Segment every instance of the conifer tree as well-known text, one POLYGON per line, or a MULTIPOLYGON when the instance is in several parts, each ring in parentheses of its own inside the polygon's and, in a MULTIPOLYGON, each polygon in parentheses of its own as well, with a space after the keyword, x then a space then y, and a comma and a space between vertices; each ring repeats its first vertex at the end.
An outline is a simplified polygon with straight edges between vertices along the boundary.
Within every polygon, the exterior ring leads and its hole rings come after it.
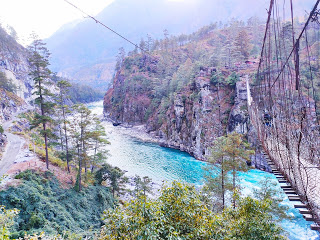
POLYGON ((82 171, 84 168, 86 176, 89 168, 91 164, 91 171, 92 173, 95 166, 100 166, 106 159, 107 151, 103 147, 109 143, 105 138, 106 135, 104 127, 101 124, 99 120, 85 105, 81 104, 77 104, 73 106, 73 114, 72 118, 70 122, 70 135, 72 139, 72 145, 75 149, 73 151, 75 156, 74 159, 78 166, 78 174, 76 190, 81 191, 82 175, 82 171))
POLYGON ((91 172, 93 172, 94 168, 95 167, 100 165, 105 161, 107 157, 108 151, 104 149, 105 144, 110 144, 110 142, 105 138, 106 136, 105 129, 101 124, 100 120, 96 117, 93 118, 93 123, 94 125, 92 133, 91 132, 92 145, 94 152, 92 157, 91 158, 91 172))
POLYGON ((227 160, 223 149, 225 146, 227 141, 227 137, 223 136, 216 140, 212 149, 212 154, 208 161, 214 165, 210 165, 205 168, 205 176, 206 183, 203 190, 208 199, 212 202, 214 201, 213 206, 219 210, 224 210, 226 203, 226 196, 227 192, 231 190, 232 186, 230 177, 228 176, 228 172, 231 170, 230 165, 227 160))
POLYGON ((50 54, 44 43, 34 35, 34 39, 33 43, 29 46, 29 50, 30 56, 29 61, 32 67, 32 69, 29 74, 32 78, 34 82, 34 87, 35 103, 39 106, 40 110, 40 114, 36 112, 30 128, 34 128, 40 126, 42 127, 40 134, 44 137, 46 157, 46 166, 49 170, 48 144, 48 138, 54 136, 51 130, 49 124, 55 122, 51 116, 53 112, 53 108, 54 104, 51 98, 53 95, 50 91, 49 87, 51 84, 50 77, 51 79, 51 72, 48 67, 49 65, 49 58, 50 54))
POLYGON ((240 31, 235 40, 235 48, 237 52, 239 52, 241 60, 248 60, 248 59, 250 52, 250 44, 249 46, 250 40, 247 31, 243 30, 241 31, 240 31))
POLYGON ((226 142, 222 150, 223 150, 224 154, 231 169, 232 177, 232 185, 233 197, 232 201, 234 209, 235 208, 236 202, 236 194, 239 188, 237 184, 238 176, 238 171, 240 171, 244 172, 248 171, 248 167, 247 162, 250 162, 250 156, 255 153, 254 152, 254 151, 249 149, 250 147, 248 143, 243 140, 243 136, 238 133, 234 132, 230 134, 226 137, 226 142))
POLYGON ((87 107, 82 104, 78 104, 73 106, 73 115, 71 127, 71 134, 73 141, 73 145, 75 149, 76 153, 76 158, 78 166, 78 173, 76 190, 81 191, 82 185, 82 173, 83 165, 87 166, 86 165, 86 161, 88 160, 88 153, 87 146, 89 139, 89 130, 92 119, 91 118, 91 111, 87 107))
POLYGON ((67 167, 69 174, 70 172, 70 160, 69 145, 68 140, 69 142, 68 135, 68 131, 67 129, 68 121, 67 117, 70 112, 68 105, 66 103, 66 99, 68 98, 67 94, 69 89, 72 85, 66 80, 62 80, 58 81, 57 86, 59 90, 59 96, 58 94, 57 104, 59 111, 61 114, 60 118, 62 119, 62 128, 64 132, 63 134, 60 134, 62 146, 62 152, 63 150, 63 141, 64 139, 65 149, 65 155, 67 163, 67 167), (62 136, 64 133, 64 137, 62 136))
POLYGON ((239 190, 238 181, 238 171, 242 171, 244 172, 248 170, 247 161, 250 161, 250 156, 255 152, 249 149, 249 144, 242 140, 242 135, 234 132, 226 136, 219 137, 215 142, 212 151, 212 155, 209 161, 215 165, 208 169, 205 176, 206 180, 206 185, 204 189, 206 192, 210 192, 218 194, 218 200, 222 201, 221 208, 223 209, 225 208, 226 200, 226 195, 227 191, 231 190, 233 194, 232 201, 234 208, 236 205, 236 194, 239 190), (231 172, 231 176, 227 175, 231 172))

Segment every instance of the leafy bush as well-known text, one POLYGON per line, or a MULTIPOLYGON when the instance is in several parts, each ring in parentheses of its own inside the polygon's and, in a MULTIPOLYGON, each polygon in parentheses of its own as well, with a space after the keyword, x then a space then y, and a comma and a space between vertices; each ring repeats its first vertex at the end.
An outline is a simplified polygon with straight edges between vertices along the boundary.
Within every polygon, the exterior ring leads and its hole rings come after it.
POLYGON ((239 76, 235 73, 237 72, 232 72, 230 76, 227 78, 227 82, 231 87, 235 87, 237 82, 240 80, 239 76))
POLYGON ((239 200, 238 208, 228 208, 222 213, 216 214, 210 210, 202 200, 201 194, 192 186, 173 181, 172 186, 162 188, 161 195, 158 199, 148 199, 142 193, 135 199, 125 204, 123 208, 119 207, 106 211, 104 215, 105 224, 102 229, 100 239, 128 239, 132 240, 137 239, 183 239, 187 240, 208 239, 257 239, 276 240, 285 239, 282 235, 282 230, 270 213, 271 204, 271 200, 259 201, 249 197, 239 200))
POLYGON ((0 127, 0 134, 3 134, 4 132, 4 130, 1 124, 0 127))
POLYGON ((0 238, 1 240, 5 240, 9 239, 10 234, 10 230, 11 228, 14 224, 14 218, 18 215, 19 211, 16 209, 7 210, 5 207, 0 205, 0 238))
POLYGON ((222 83, 223 81, 223 76, 219 73, 213 72, 210 79, 210 83, 215 86, 219 83, 222 83))
POLYGON ((101 215, 104 210, 114 206, 114 201, 108 189, 102 186, 90 186, 79 193, 71 189, 66 190, 61 188, 56 178, 49 172, 41 175, 32 171, 28 170, 16 176, 16 178, 22 179, 23 183, 18 187, 12 187, 5 191, 0 192, 0 202, 5 205, 10 209, 15 208, 21 211, 15 225, 15 231, 12 237, 16 238, 23 237, 26 231, 28 234, 39 233, 43 231, 47 234, 52 235, 59 233, 72 232, 80 233, 83 235, 89 235, 84 231, 90 229, 96 232, 101 226, 101 215))

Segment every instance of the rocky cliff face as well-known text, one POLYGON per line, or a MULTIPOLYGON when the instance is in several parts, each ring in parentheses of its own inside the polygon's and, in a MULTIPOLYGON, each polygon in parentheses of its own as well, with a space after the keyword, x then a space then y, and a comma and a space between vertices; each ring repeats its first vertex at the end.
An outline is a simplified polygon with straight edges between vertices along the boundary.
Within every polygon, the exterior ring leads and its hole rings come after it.
POLYGON ((149 119, 146 124, 146 128, 148 132, 152 133, 159 138, 164 146, 179 149, 187 152, 194 156, 198 159, 205 160, 210 153, 210 148, 215 138, 224 134, 227 125, 227 121, 231 107, 230 101, 230 97, 235 93, 229 88, 220 89, 216 86, 211 85, 208 77, 198 77, 195 82, 194 86, 189 86, 189 90, 176 95, 172 104, 167 111, 164 123, 159 127, 154 118, 149 119))
POLYGON ((18 108, 30 100, 32 96, 31 89, 32 91, 32 81, 29 77, 28 74, 30 67, 28 60, 27 50, 19 44, 0 27, 0 70, 9 81, 14 84, 17 88, 15 92, 9 92, 4 90, 0 88, 0 123, 4 121, 9 119, 13 113, 17 111, 18 108))
POLYGON ((127 80, 124 75, 118 74, 114 81, 114 87, 107 92, 104 103, 105 111, 105 117, 110 120, 115 124, 132 125, 144 124, 146 132, 150 134, 163 146, 174 148, 187 152, 199 159, 206 160, 210 152, 210 148, 216 137, 223 135, 227 130, 229 114, 233 105, 233 101, 235 93, 232 87, 220 84, 220 86, 211 84, 210 79, 212 69, 207 69, 200 72, 193 83, 187 86, 173 96, 172 102, 167 103, 165 110, 160 107, 150 114, 148 112, 152 103, 152 97, 148 92, 142 93, 132 96, 125 92, 121 93, 125 96, 121 101, 116 103, 121 105, 121 112, 112 107, 116 98, 115 91, 124 91, 124 86, 127 85, 127 80))
MULTIPOLYGON (((199 159, 206 160, 210 154, 210 149, 217 137, 224 135, 228 132, 236 131, 246 135, 250 130, 248 118, 246 91, 246 83, 238 77, 254 72, 256 62, 254 58, 250 61, 243 62, 243 58, 235 57, 226 61, 224 50, 229 48, 227 39, 241 39, 249 42, 257 36, 257 32, 250 28, 241 29, 246 37, 242 38, 238 27, 219 29, 211 25, 188 37, 189 41, 164 39, 156 44, 153 51, 147 54, 132 52, 125 58, 119 60, 119 69, 113 81, 113 86, 105 95, 104 103, 105 117, 110 120, 116 125, 120 124, 128 126, 139 125, 144 125, 147 132, 163 145, 185 151, 199 159)), ((241 47, 236 44, 235 49, 241 47)))
POLYGON ((247 102, 247 93, 246 80, 242 77, 239 82, 236 83, 236 93, 235 102, 230 113, 229 119, 228 122, 228 127, 227 131, 230 132, 234 132, 234 131, 245 135, 248 134, 250 124, 249 122, 249 118, 247 102))

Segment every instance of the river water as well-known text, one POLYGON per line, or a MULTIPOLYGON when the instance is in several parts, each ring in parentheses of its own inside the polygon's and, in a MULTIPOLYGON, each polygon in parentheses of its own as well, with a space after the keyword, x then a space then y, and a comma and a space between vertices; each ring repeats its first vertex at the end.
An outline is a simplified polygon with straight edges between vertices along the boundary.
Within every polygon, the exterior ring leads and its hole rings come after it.
MULTIPOLYGON (((110 154, 107 161, 111 164, 127 171, 127 175, 131 176, 138 175, 142 177, 147 176, 151 177, 154 182, 160 185, 165 181, 169 182, 175 180, 198 185, 202 185, 202 178, 203 172, 201 168, 207 164, 197 160, 188 154, 174 149, 164 148, 152 143, 146 143, 125 134, 123 130, 119 131, 119 127, 115 127, 111 124, 106 122, 104 124, 108 138, 111 144, 106 147, 110 154)), ((288 236, 290 240, 299 240, 320 239, 318 233, 310 229, 310 222, 305 221, 302 216, 289 200, 285 196, 284 204, 289 206, 289 214, 295 218, 292 220, 284 220, 281 224, 284 229, 288 232, 288 236)), ((259 181, 267 177, 272 177, 276 183, 276 177, 272 174, 257 170, 251 170, 246 173, 240 173, 242 192, 245 194, 251 194, 252 190, 259 187, 259 181)), ((87 105, 96 114, 101 115, 103 110, 102 101, 87 105)), ((276 185, 280 190, 280 184, 276 185)))

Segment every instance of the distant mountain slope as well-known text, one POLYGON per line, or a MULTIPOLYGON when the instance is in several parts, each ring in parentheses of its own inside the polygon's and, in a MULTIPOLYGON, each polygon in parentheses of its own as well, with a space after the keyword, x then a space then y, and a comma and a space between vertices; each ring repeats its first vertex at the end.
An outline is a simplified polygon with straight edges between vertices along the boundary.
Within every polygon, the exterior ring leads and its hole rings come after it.
MULTIPOLYGON (((167 29, 170 34, 174 35, 182 33, 190 33, 207 24, 220 21, 225 22, 233 18, 241 19, 245 21, 250 17, 255 15, 265 19, 269 1, 265 0, 188 0, 181 1, 158 0, 114 0, 114 2, 105 8, 97 17, 102 22, 119 32, 131 40, 137 43, 148 34, 155 38, 163 37, 163 30, 167 29)), ((61 75, 100 88, 106 88, 112 77, 114 65, 114 60, 119 48, 124 47, 132 50, 132 46, 114 34, 100 26, 90 19, 78 23, 68 24, 57 32, 47 40, 48 47, 52 54, 52 69, 61 75)), ((299 9, 309 9, 311 5, 312 0, 307 0, 300 4, 299 9)))

